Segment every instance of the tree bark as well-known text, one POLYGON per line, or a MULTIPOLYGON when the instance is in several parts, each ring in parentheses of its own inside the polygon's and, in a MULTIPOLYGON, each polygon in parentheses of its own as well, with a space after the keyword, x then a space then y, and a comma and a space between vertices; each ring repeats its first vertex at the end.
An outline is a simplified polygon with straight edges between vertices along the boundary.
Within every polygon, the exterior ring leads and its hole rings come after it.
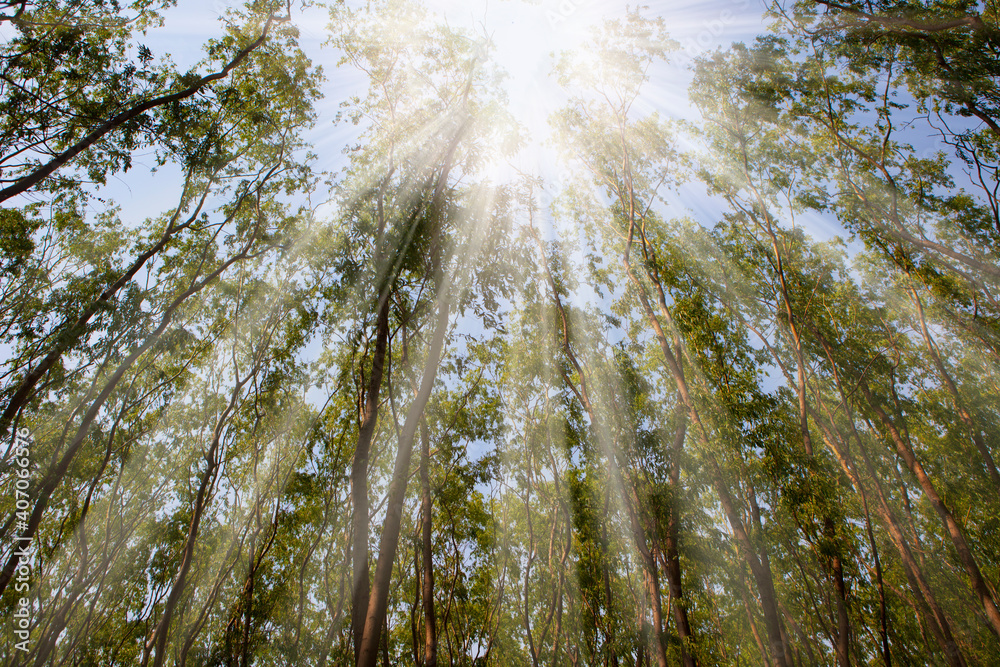
POLYGON ((697 667, 697 661, 691 653, 691 645, 694 639, 690 625, 685 600, 683 595, 682 574, 679 557, 679 504, 676 497, 680 489, 680 460, 687 429, 687 418, 682 408, 683 403, 678 403, 677 412, 679 422, 672 447, 674 461, 670 472, 672 495, 664 546, 665 566, 678 634, 681 644, 682 666, 687 667, 697 667))
POLYGON ((386 613, 391 576, 397 550, 403 505, 408 480, 414 440, 419 420, 428 401, 437 375, 438 366, 449 321, 450 302, 445 286, 438 308, 438 317, 419 390, 410 407, 399 438, 399 445, 387 502, 386 516, 380 540, 379 554, 367 607, 367 613, 357 661, 357 667, 375 667, 381 627, 386 613))
POLYGON ((420 422, 421 448, 420 476, 421 486, 421 517, 422 539, 423 581, 422 592, 425 627, 424 667, 437 667, 437 635, 434 596, 434 579, 432 529, 432 510, 433 506, 429 478, 429 436, 425 417, 420 422))
POLYGON ((380 395, 389 336, 389 294, 383 294, 380 300, 376 326, 376 341, 360 426, 351 469, 352 529, 352 554, 353 568, 352 591, 352 627, 355 658, 359 657, 370 592, 369 555, 368 549, 369 529, 368 467, 372 442, 378 419, 380 395))
POLYGON ((900 457, 917 479, 930 503, 939 516, 957 552, 986 616, 993 633, 1000 639, 1000 612, 961 529, 948 507, 938 493, 932 481, 908 444, 888 416, 875 400, 866 380, 862 379, 861 389, 871 409, 888 431, 900 457))

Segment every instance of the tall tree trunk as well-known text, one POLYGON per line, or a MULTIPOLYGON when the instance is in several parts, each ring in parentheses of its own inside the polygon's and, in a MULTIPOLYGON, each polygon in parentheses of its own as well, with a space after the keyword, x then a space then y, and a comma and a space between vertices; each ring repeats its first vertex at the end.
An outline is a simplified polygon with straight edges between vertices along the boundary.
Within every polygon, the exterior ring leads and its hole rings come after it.
POLYGON ((418 666, 422 665, 422 653, 420 650, 420 641, 418 635, 418 626, 419 610, 421 607, 421 590, 422 586, 421 575, 420 555, 421 551, 417 545, 419 540, 415 540, 413 554, 413 567, 414 581, 413 598, 410 608, 411 649, 413 664, 418 666))
MULTIPOLYGON (((437 284, 437 304, 438 316, 419 388, 409 409, 400 434, 396 459, 386 505, 386 516, 380 540, 379 553, 360 640, 355 625, 356 667, 375 667, 380 629, 387 611, 389 586, 398 543, 403 506, 416 430, 430 396, 437 373, 449 322, 451 303, 452 277, 444 273, 444 251, 442 237, 445 215, 445 191, 457 148, 468 126, 469 118, 466 114, 456 129, 442 157, 442 167, 437 176, 429 207, 422 210, 433 226, 430 234, 430 275, 437 284)), ((464 109, 472 88, 473 77, 470 71, 461 102, 464 109)), ((384 230, 385 221, 380 212, 379 238, 384 230)))
MULTIPOLYGON (((839 547, 831 559, 830 567, 833 576, 836 594, 837 614, 838 619, 836 641, 837 662, 839 667, 850 667, 850 624, 847 606, 847 592, 840 550, 839 547)), ((824 515, 824 530, 829 541, 836 540, 836 530, 829 515, 824 515)))
POLYGON ((911 284, 909 291, 916 309, 922 335, 927 349, 942 380, 950 395, 961 420, 969 433, 993 484, 993 490, 1000 495, 1000 472, 978 426, 967 409, 960 395, 956 384, 945 366, 935 343, 927 326, 921 300, 915 288, 911 284))
POLYGON ((889 644, 887 607, 884 586, 882 567, 878 548, 872 528, 870 515, 866 498, 862 494, 862 502, 864 507, 866 532, 872 550, 876 579, 877 588, 879 596, 879 633, 884 667, 892 667, 891 653, 889 644))
POLYGON ((679 423, 676 430, 672 449, 674 459, 670 474, 672 494, 665 540, 665 570, 667 575, 670 597, 673 602, 674 616, 681 645, 682 667, 697 667, 697 662, 690 650, 694 639, 690 626, 685 600, 683 595, 682 574, 679 557, 679 504, 676 496, 680 490, 680 460, 687 429, 687 418, 683 409, 683 403, 678 402, 677 411, 679 423))
POLYGON ((352 629, 355 658, 359 657, 370 592, 369 557, 368 551, 369 528, 368 468, 372 441, 377 424, 380 397, 389 333, 389 300, 387 291, 381 295, 376 325, 376 340, 357 442, 352 460, 351 477, 352 523, 352 556, 353 568, 352 591, 352 629))
MULTIPOLYGON (((613 608, 614 598, 612 590, 609 564, 610 560, 608 531, 610 522, 610 513, 611 489, 609 484, 604 499, 604 517, 601 528, 602 532, 600 541, 602 582, 604 588, 605 608, 609 616, 613 616, 613 608)), ((610 664, 614 667, 619 667, 619 660, 615 643, 616 635, 614 626, 610 619, 602 619, 601 625, 610 659, 610 664)))
MULTIPOLYGON (((634 271, 629 258, 634 230, 634 224, 629 231, 629 237, 623 259, 626 272, 637 291, 643 310, 659 344, 668 368, 674 377, 680 397, 687 410, 700 442, 709 459, 713 482, 727 517, 730 522, 757 585, 762 604, 771 655, 776 667, 788 667, 786 647, 782 635, 773 582, 773 575, 766 557, 762 560, 756 551, 731 498, 720 467, 698 412, 690 395, 680 360, 673 352, 669 341, 646 295, 645 288, 634 271)), ((654 285, 658 291, 658 301, 661 315, 671 321, 661 286, 654 279, 654 285)))
POLYGON ((433 545, 432 538, 432 500, 429 477, 430 440, 425 417, 420 422, 421 450, 420 472, 421 490, 421 507, 423 582, 422 590, 425 627, 424 667, 437 667, 437 636, 434 595, 433 545))
POLYGON ((863 378, 860 386, 869 406, 889 433, 900 457, 917 479, 930 503, 939 516, 956 550, 970 580, 974 591, 982 606, 990 626, 996 636, 1000 639, 1000 612, 990 590, 983 577, 977 562, 958 524, 948 507, 938 493, 932 481, 910 447, 892 421, 875 400, 865 379, 863 378))
POLYGON ((449 321, 450 301, 447 286, 442 286, 438 309, 438 317, 435 327, 419 390, 410 407, 399 438, 399 445, 386 505, 386 515, 380 540, 379 553, 367 607, 367 613, 356 667, 375 667, 380 633, 388 605, 389 586, 397 549, 403 506, 416 430, 430 396, 436 376, 449 321))

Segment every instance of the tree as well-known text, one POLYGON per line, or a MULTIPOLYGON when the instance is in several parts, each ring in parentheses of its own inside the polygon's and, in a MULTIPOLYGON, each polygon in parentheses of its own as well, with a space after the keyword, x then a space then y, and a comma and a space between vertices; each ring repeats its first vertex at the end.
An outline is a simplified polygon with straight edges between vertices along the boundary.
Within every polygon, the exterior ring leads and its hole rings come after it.
POLYGON ((334 172, 316 175, 308 131, 322 112, 320 78, 297 34, 298 8, 257 2, 230 13, 198 66, 185 75, 141 44, 170 3, 26 1, 0 6, 6 40, 0 48, 0 190, 0 317, 2 430, 31 431, 31 448, 9 442, 0 475, 15 492, 0 499, 0 603, 6 616, 4 664, 198 665, 379 664, 535 666, 989 664, 999 647, 998 358, 996 7, 989 3, 795 1, 770 6, 771 33, 695 58, 690 96, 695 118, 677 123, 656 90, 676 47, 666 32, 673 15, 635 8, 597 26, 581 51, 554 58, 564 106, 551 120, 566 180, 505 166, 524 134, 505 110, 501 51, 485 26, 463 31, 411 1, 332 5, 329 44, 361 89, 340 99, 336 121, 352 138, 334 172), (132 221, 109 201, 107 184, 137 169, 139 152, 154 156, 158 182, 177 188, 176 206, 132 221))

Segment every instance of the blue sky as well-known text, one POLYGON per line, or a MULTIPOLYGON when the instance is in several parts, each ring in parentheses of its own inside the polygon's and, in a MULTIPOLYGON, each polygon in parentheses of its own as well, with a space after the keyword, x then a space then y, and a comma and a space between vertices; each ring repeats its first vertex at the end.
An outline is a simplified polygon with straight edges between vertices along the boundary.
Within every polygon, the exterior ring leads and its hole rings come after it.
MULTIPOLYGON (((623 15, 628 5, 604 0, 545 0, 533 2, 518 0, 427 0, 426 7, 451 26, 489 36, 496 47, 491 57, 510 74, 505 83, 512 113, 527 127, 533 138, 526 150, 535 164, 527 167, 553 181, 558 181, 560 168, 553 151, 545 146, 547 118, 565 102, 566 96, 553 77, 552 67, 556 53, 578 48, 594 26, 607 19, 623 15)), ((692 57, 736 41, 748 41, 765 29, 761 0, 716 1, 710 2, 652 2, 644 12, 664 17, 672 38, 681 43, 672 65, 653 75, 649 94, 662 113, 688 119, 695 117, 685 94, 691 78, 686 66, 692 57)), ((316 169, 336 171, 346 162, 341 149, 357 136, 358 129, 347 124, 333 125, 340 101, 364 91, 367 81, 354 69, 337 67, 338 53, 324 43, 329 38, 327 12, 324 7, 293 8, 293 19, 300 30, 302 47, 314 62, 323 66, 326 76, 318 121, 306 138, 320 158, 316 169)), ((163 27, 150 31, 142 40, 157 57, 168 57, 182 69, 195 65, 201 56, 203 43, 222 32, 219 18, 234 1, 218 0, 209 3, 181 0, 166 13, 163 27)), ((126 222, 133 225, 174 206, 178 189, 167 184, 180 182, 180 174, 168 166, 151 176, 152 155, 137 155, 133 170, 110 181, 104 193, 119 204, 126 222)))

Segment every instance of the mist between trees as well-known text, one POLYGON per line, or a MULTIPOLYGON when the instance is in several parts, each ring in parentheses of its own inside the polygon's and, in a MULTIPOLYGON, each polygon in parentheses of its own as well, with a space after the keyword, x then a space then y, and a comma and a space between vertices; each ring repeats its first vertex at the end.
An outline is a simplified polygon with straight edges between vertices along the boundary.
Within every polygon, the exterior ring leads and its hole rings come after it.
POLYGON ((553 58, 563 108, 548 121, 559 174, 523 168, 538 133, 508 110, 500 56, 486 26, 466 31, 409 1, 326 6, 330 48, 343 59, 323 73, 299 43, 304 6, 260 1, 227 12, 197 67, 183 73, 142 41, 172 7, 170 0, 25 0, 0 3, 0 347, 9 353, 0 368, 0 618, 4 665, 580 665, 629 666, 992 665, 1000 654, 1000 385, 1000 87, 1000 37, 996 2, 778 2, 761 21, 772 27, 754 41, 691 54, 668 34, 668 8, 611 10, 578 51, 553 58), (158 195, 173 193, 172 207, 127 219, 106 193, 151 163, 158 195), (696 119, 677 121, 652 81, 681 57, 687 64, 696 119), (358 132, 334 170, 313 139, 329 109, 358 132), (361 93, 331 100, 321 93, 341 71, 367 80, 361 93), (817 241, 809 234, 816 219, 837 232, 817 241))

